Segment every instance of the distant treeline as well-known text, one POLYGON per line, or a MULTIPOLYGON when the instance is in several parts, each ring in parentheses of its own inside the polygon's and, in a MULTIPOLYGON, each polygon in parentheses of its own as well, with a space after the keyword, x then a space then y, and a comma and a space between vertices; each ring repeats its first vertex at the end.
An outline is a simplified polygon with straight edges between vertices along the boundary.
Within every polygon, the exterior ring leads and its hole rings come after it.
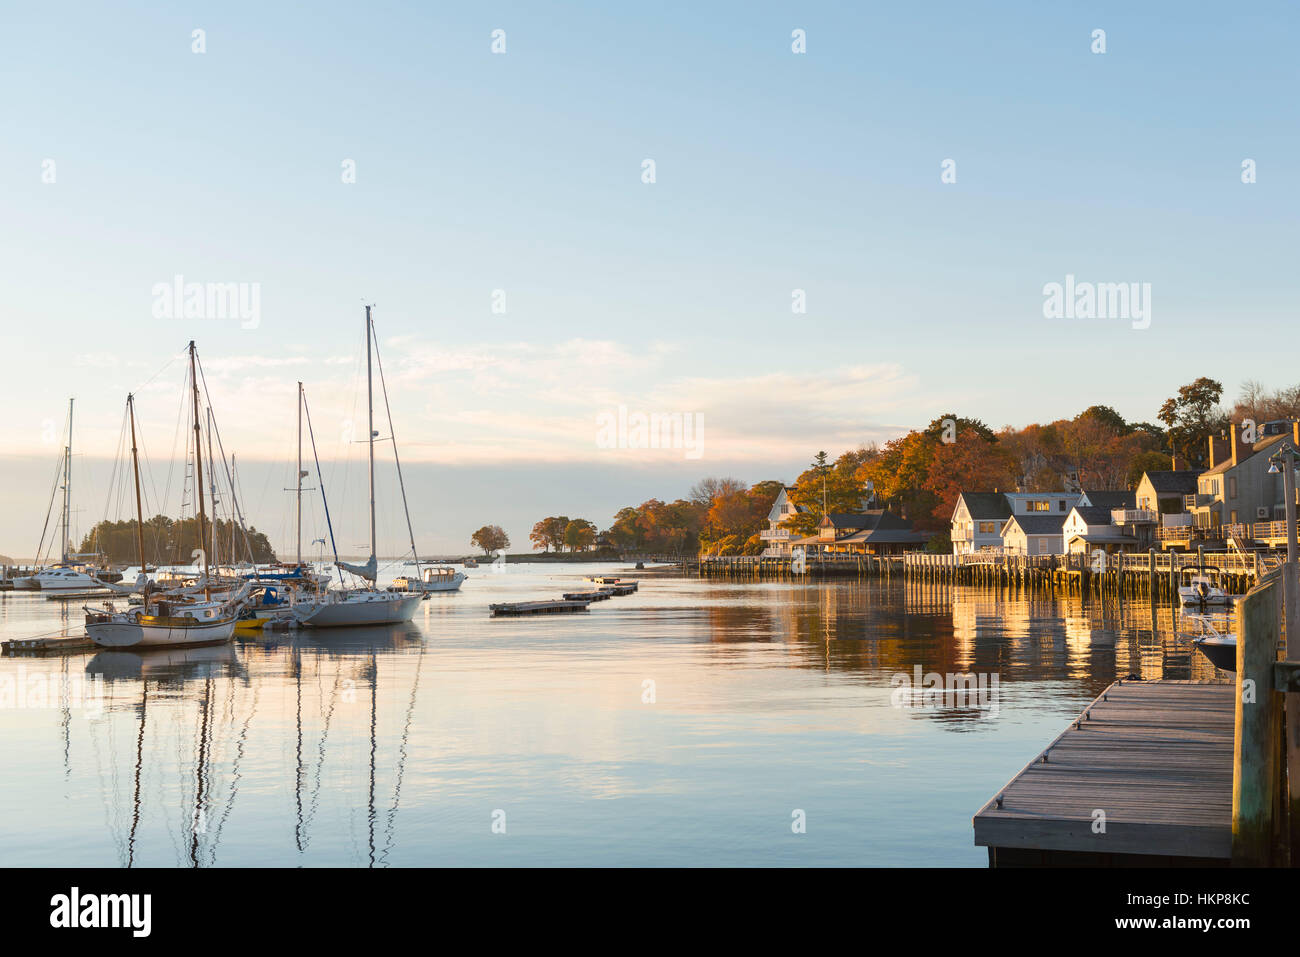
MULTIPOLYGON (((1221 406, 1223 384, 1205 376, 1179 388, 1157 411, 1158 422, 1128 422, 1110 406, 1092 405, 1071 419, 994 430, 979 420, 951 413, 882 445, 864 444, 832 458, 823 450, 789 487, 794 509, 782 524, 794 535, 813 534, 824 512, 859 512, 868 499, 913 521, 916 529, 934 532, 931 549, 949 551, 948 528, 957 497, 963 491, 1051 491, 1069 486, 1092 490, 1135 488, 1144 471, 1170 469, 1175 454, 1184 468, 1207 465, 1208 440, 1248 421, 1258 424, 1275 419, 1300 418, 1300 386, 1271 391, 1253 380, 1243 384, 1240 398, 1230 407, 1221 406)), ((752 485, 734 478, 710 477, 697 484, 686 498, 670 502, 654 499, 619 510, 604 537, 623 550, 672 553, 757 554, 768 544, 760 535, 783 482, 768 480, 752 485)))
MULTIPOLYGON (((198 547, 197 518, 174 520, 162 514, 145 520, 143 537, 146 563, 152 565, 190 564, 194 561, 193 552, 198 547)), ((83 539, 77 551, 84 554, 97 553, 105 556, 113 564, 133 565, 138 562, 137 522, 133 519, 124 521, 100 521, 83 539)), ((275 553, 265 535, 249 525, 246 538, 237 524, 229 520, 216 520, 217 556, 209 555, 209 560, 244 561, 251 560, 260 563, 276 561, 275 553)), ((209 520, 206 526, 206 544, 210 546, 214 524, 209 520)))

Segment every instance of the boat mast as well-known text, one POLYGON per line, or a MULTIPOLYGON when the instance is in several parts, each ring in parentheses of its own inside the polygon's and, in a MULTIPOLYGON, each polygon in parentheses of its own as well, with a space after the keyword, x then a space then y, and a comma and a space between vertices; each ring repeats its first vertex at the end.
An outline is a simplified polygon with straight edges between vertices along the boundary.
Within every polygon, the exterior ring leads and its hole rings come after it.
POLYGON ((196 345, 192 339, 189 344, 190 365, 193 393, 193 415, 195 443, 195 484, 198 502, 198 536, 199 550, 202 556, 204 589, 205 598, 210 598, 210 587, 208 579, 209 567, 208 555, 206 547, 206 515, 203 490, 201 454, 202 440, 199 407, 199 388, 196 370, 196 345))
POLYGON ((69 558, 70 519, 70 479, 72 448, 73 407, 75 399, 69 398, 68 433, 67 443, 65 447, 63 513, 63 522, 61 556, 61 563, 67 565, 69 558))
POLYGON ((302 529, 302 479, 305 473, 302 468, 302 426, 303 384, 299 380, 298 385, 297 410, 297 469, 296 492, 296 564, 301 567, 302 561, 301 541, 302 529))
POLYGON ((143 532, 142 503, 139 467, 134 414, 133 395, 129 393, 127 402, 130 421, 133 469, 137 510, 137 545, 140 564, 141 574, 146 574, 146 567, 143 532))
POLYGON ((369 496, 371 558, 375 560, 377 553, 376 544, 374 462, 374 443, 375 433, 373 425, 373 382, 371 362, 371 339, 372 333, 371 306, 366 305, 366 345, 367 367, 368 421, 369 496))
MULTIPOLYGON (((210 498, 214 513, 214 518, 210 532, 211 548, 210 554, 212 561, 217 562, 219 557, 218 548, 217 515, 216 471, 212 443, 213 424, 211 407, 209 405, 206 410, 208 433, 208 442, 210 467, 209 476, 210 498)), ((230 559, 233 561, 233 551, 230 559)))

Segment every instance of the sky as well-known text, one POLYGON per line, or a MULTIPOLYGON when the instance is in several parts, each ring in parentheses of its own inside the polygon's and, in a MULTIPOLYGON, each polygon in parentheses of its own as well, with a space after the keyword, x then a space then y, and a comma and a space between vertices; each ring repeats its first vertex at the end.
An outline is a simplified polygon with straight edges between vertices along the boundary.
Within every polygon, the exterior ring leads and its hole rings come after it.
MULTIPOLYGON (((10 5, 0 16, 0 323, 0 467, 5 475, 0 554, 30 556, 40 532, 69 396, 77 397, 75 495, 81 529, 115 512, 109 488, 126 393, 132 390, 159 487, 174 446, 186 342, 196 340, 226 450, 237 454, 243 484, 269 490, 248 507, 250 521, 287 546, 296 382, 305 382, 333 509, 359 544, 364 426, 363 305, 371 302, 421 551, 462 552, 475 527, 502 523, 520 549, 534 520, 560 512, 607 526, 618 506, 681 496, 704 475, 792 480, 816 453, 881 442, 951 411, 1000 427, 1065 417, 1102 402, 1132 420, 1153 420, 1162 400, 1201 374, 1221 380, 1230 399, 1245 379, 1292 386, 1298 174, 1294 4, 1163 3, 695 4, 322 4, 10 5), (1068 280, 1149 288, 1149 320, 1044 316, 1045 285, 1068 280), (693 448, 637 449, 627 433, 599 431, 623 413, 679 415, 696 427, 693 448), (237 284, 250 308, 239 318, 191 313, 164 292, 181 284, 237 284)), ((381 471, 379 495, 393 518, 392 470, 381 471)), ((391 521, 380 537, 400 546, 406 530, 391 521)))

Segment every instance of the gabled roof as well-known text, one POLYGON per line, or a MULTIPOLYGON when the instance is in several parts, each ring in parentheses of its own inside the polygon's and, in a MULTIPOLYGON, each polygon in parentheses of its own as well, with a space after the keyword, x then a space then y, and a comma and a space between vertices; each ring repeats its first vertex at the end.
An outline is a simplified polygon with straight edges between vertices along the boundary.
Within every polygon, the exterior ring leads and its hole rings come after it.
POLYGON ((1197 478, 1205 470, 1197 469, 1170 471, 1148 471, 1143 475, 1157 493, 1176 494, 1191 494, 1197 491, 1197 478))
POLYGON ((1011 515, 1012 511, 1006 496, 998 492, 962 492, 959 496, 959 502, 964 502, 967 510, 973 520, 1005 519, 1011 515))
MULTIPOLYGON (((1239 445, 1236 465, 1239 466, 1257 454, 1265 451, 1277 443, 1290 438, 1290 433, 1281 433, 1262 438, 1253 445, 1243 443, 1239 445)), ((1219 475, 1235 467, 1229 459, 1202 473, 1206 475, 1219 475)))
POLYGON ((1111 506, 1093 506, 1089 507, 1077 506, 1071 511, 1078 514, 1088 526, 1106 526, 1111 524, 1111 506))
POLYGON ((1060 514, 1031 514, 1014 516, 1008 520, 1008 524, 1013 523, 1017 524, 1026 535, 1034 535, 1061 534, 1067 516, 1060 514))
POLYGON ((1112 490, 1085 490, 1084 494, 1092 506, 1108 509, 1119 508, 1136 508, 1136 492, 1132 491, 1112 490))

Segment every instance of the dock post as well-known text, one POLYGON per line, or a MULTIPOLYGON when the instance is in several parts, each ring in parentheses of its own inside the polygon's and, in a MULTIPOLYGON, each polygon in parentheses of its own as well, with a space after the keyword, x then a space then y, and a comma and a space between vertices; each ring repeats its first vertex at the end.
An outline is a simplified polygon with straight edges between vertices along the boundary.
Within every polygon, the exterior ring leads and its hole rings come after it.
POLYGON ((1273 580, 1252 589, 1241 601, 1237 625, 1237 657, 1232 805, 1232 865, 1237 866, 1270 866, 1276 805, 1280 790, 1280 751, 1281 711, 1273 683, 1279 635, 1279 590, 1273 580))

